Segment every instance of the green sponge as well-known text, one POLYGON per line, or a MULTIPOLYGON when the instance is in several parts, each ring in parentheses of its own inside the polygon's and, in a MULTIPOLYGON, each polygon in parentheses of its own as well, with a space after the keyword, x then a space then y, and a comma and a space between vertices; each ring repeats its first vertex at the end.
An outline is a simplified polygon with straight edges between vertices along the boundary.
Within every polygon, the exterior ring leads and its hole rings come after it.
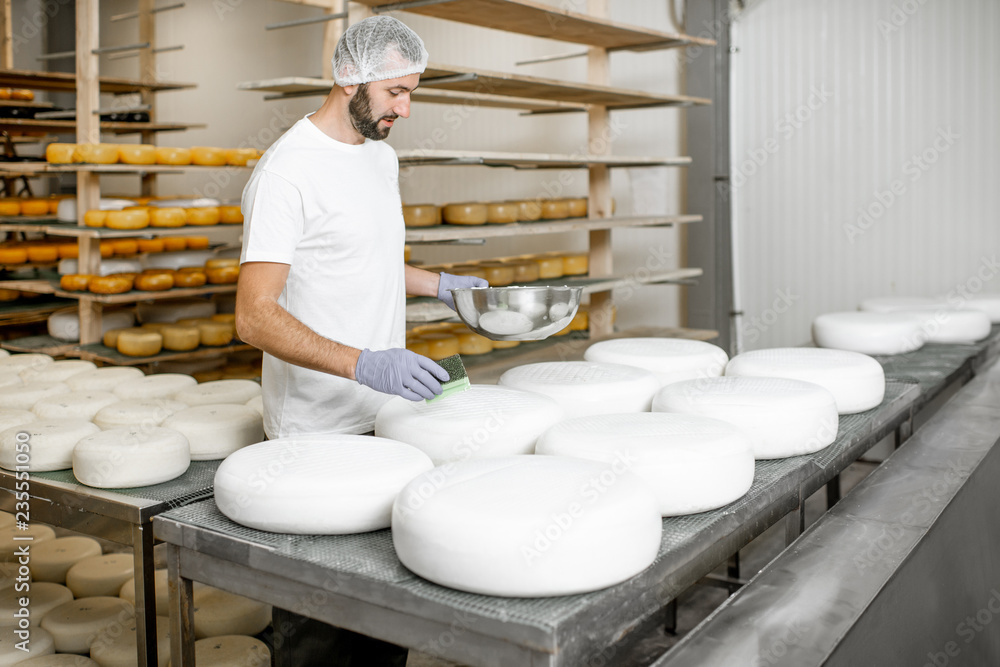
POLYGON ((471 386, 466 370, 460 356, 456 354, 436 362, 448 372, 450 379, 442 384, 442 393, 430 399, 426 399, 426 402, 431 403, 455 394, 468 390, 471 386))

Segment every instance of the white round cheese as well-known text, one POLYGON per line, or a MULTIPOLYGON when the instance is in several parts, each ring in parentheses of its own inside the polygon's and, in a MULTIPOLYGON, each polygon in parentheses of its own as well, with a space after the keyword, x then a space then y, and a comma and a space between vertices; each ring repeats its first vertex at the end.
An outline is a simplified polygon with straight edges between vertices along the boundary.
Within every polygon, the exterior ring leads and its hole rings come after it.
POLYGON ((78 374, 67 379, 66 384, 74 391, 99 391, 112 392, 122 383, 144 377, 140 369, 129 367, 103 367, 95 370, 78 374))
POLYGON ((851 312, 840 312, 820 315, 812 323, 812 334, 814 342, 820 347, 845 350, 875 355, 892 355, 914 351, 922 347, 926 338, 921 329, 921 320, 912 316, 899 313, 851 312))
MULTIPOLYGON (((154 581, 156 614, 159 616, 169 616, 169 578, 167 569, 159 569, 154 571, 154 581)), ((119 590, 118 596, 134 606, 135 602, 135 579, 133 578, 125 582, 119 590)), ((194 590, 196 591, 205 585, 198 582, 193 582, 194 590)))
POLYGON ((174 399, 192 406, 223 404, 238 404, 242 405, 256 396, 261 395, 261 386, 256 381, 241 379, 210 381, 180 390, 174 394, 174 399))
POLYGON ((263 416, 263 399, 261 394, 252 398, 245 403, 246 406, 253 409, 263 416))
POLYGON ((31 548, 30 568, 33 581, 44 582, 65 583, 67 571, 75 564, 85 558, 102 555, 101 545, 95 539, 85 536, 69 536, 49 540, 31 548))
POLYGON ((30 581, 30 571, 26 566, 23 571, 19 570, 22 566, 17 562, 7 563, 0 562, 0 591, 5 591, 9 589, 14 589, 15 585, 26 581, 30 581), (22 582, 17 582, 19 577, 22 582))
POLYGON ((11 428, 21 426, 37 421, 38 417, 35 413, 29 410, 19 409, 0 409, 0 432, 4 431, 11 428))
POLYGON ((203 267, 205 262, 214 256, 211 250, 185 250, 156 253, 150 253, 143 256, 142 263, 144 269, 165 269, 176 270, 189 267, 203 267))
POLYGON ((30 376, 30 381, 53 382, 64 382, 71 377, 80 373, 93 370, 97 368, 93 362, 82 360, 60 360, 52 363, 30 376))
POLYGON ((44 655, 36 658, 31 658, 27 661, 16 663, 21 667, 102 667, 100 664, 85 656, 81 655, 59 653, 59 654, 44 655))
POLYGON ((114 393, 122 399, 137 400, 168 398, 180 391, 196 386, 197 382, 191 375, 171 373, 150 375, 124 382, 114 389, 114 393))
POLYGON ((54 362, 54 360, 51 356, 38 353, 15 354, 0 358, 0 373, 6 373, 10 372, 19 373, 26 370, 31 371, 36 371, 54 362))
MULTIPOLYGON (((209 318, 216 313, 216 305, 211 301, 200 299, 188 299, 164 301, 141 302, 136 305, 140 321, 145 323, 149 322, 172 323, 181 319, 200 318, 209 318)), ((198 266, 205 264, 203 260, 198 266)))
POLYGON ((392 534, 395 549, 403 564, 418 575, 444 586, 488 596, 541 597, 584 593, 616 584, 642 571, 654 561, 660 545, 662 522, 656 496, 620 461, 610 466, 574 458, 548 456, 520 456, 469 460, 454 465, 449 472, 439 467, 414 479, 402 490, 393 507, 392 534))
POLYGON ((667 338, 626 338, 602 341, 592 344, 584 353, 585 360, 595 362, 623 364, 648 370, 656 375, 661 386, 685 380, 707 377, 718 377, 722 374, 728 359, 726 352, 719 347, 702 341, 667 338))
POLYGON ((195 636, 199 639, 229 635, 256 635, 267 627, 271 619, 271 606, 266 604, 208 586, 204 586, 193 595, 195 636))
POLYGON ((55 538, 55 531, 47 525, 36 523, 30 523, 27 529, 23 530, 16 527, 0 529, 0 561, 8 563, 16 561, 21 549, 26 545, 36 546, 40 543, 55 538))
POLYGON ((426 454, 412 446, 384 438, 356 435, 327 435, 272 440, 241 449, 228 457, 219 467, 215 476, 215 501, 220 510, 236 523, 271 532, 302 534, 346 534, 389 528, 392 504, 401 488, 418 475, 434 467, 426 454))
MULTIPOLYGON (((123 273, 138 273, 142 271, 142 265, 140 261, 132 259, 110 258, 103 258, 100 263, 99 269, 97 275, 102 276, 106 276, 123 273)), ((59 261, 57 270, 60 275, 73 274, 79 274, 78 263, 76 259, 68 258, 59 261)))
POLYGON ((187 404, 182 403, 168 399, 147 399, 143 400, 124 400, 104 408, 96 414, 93 421, 96 425, 105 430, 117 428, 148 428, 158 426, 168 417, 177 412, 188 408, 187 404))
POLYGON ((0 349, 0 359, 2 359, 10 356, 10 352, 6 350, 0 349))
POLYGON ((980 311, 986 313, 992 323, 1000 323, 1000 294, 974 294, 967 297, 960 306, 964 309, 968 309, 980 311))
POLYGON ((864 354, 842 350, 815 348, 774 348, 747 352, 733 358, 726 367, 726 375, 734 377, 766 377, 785 378, 809 382, 825 387, 835 396, 838 414, 851 414, 868 410, 881 404, 885 390, 885 376, 882 366, 874 359, 864 354))
MULTIPOLYGON (((116 624, 105 628, 99 632, 90 644, 90 657, 101 667, 134 667, 137 663, 137 631, 135 617, 121 625, 116 624)), ((166 667, 170 661, 169 616, 157 615, 156 624, 157 667, 166 667)))
POLYGON ((375 422, 375 435, 411 444, 425 452, 436 465, 472 458, 532 454, 537 439, 544 431, 564 417, 564 408, 549 396, 493 385, 473 385, 470 389, 442 400, 431 402, 411 401, 398 397, 389 401, 378 411, 375 422))
POLYGON ((28 601, 27 609, 28 617, 33 627, 37 627, 48 613, 57 606, 74 599, 70 589, 58 583, 33 581, 28 588, 22 591, 18 591, 14 588, 9 588, 0 593, 0 635, 8 634, 12 632, 13 627, 18 625, 22 617, 17 615, 24 608, 21 603, 22 599, 28 601))
POLYGON ((69 393, 71 390, 68 384, 60 382, 29 382, 19 386, 11 386, 0 388, 0 404, 6 409, 30 410, 38 401, 44 398, 69 393))
MULTIPOLYGON (((72 342, 78 342, 80 337, 80 329, 78 309, 73 307, 68 309, 57 311, 49 316, 47 324, 49 335, 60 340, 72 342)), ((134 325, 134 314, 129 310, 110 310, 103 313, 101 318, 102 334, 112 329, 127 328, 134 325)))
POLYGON ((191 460, 214 460, 223 459, 239 449, 264 439, 263 421, 261 415, 244 405, 219 404, 198 406, 179 411, 163 421, 162 426, 180 431, 187 439, 190 446, 191 460))
POLYGON ((75 597, 80 598, 99 596, 117 596, 122 584, 133 576, 134 561, 132 555, 127 553, 118 553, 93 556, 82 559, 76 563, 66 572, 66 585, 73 593, 75 597))
POLYGON ((657 413, 585 416, 560 422, 545 432, 538 441, 535 453, 588 459, 608 465, 618 462, 644 481, 657 498, 660 512, 664 516, 691 514, 718 508, 737 500, 748 491, 754 479, 755 461, 749 437, 739 428, 729 423, 696 415, 657 413))
POLYGON ((0 372, 0 388, 18 386, 24 383, 23 382, 19 374, 12 371, 8 371, 4 372, 0 372))
POLYGON ((9 470, 28 470, 32 472, 39 472, 68 469, 72 467, 72 450, 81 439, 100 430, 95 424, 85 420, 61 419, 45 419, 3 431, 0 435, 0 467, 9 470), (27 437, 18 435, 27 432, 27 437))
POLYGON ((835 397, 829 390, 812 383, 781 378, 721 377, 702 380, 691 380, 669 385, 658 392, 653 402, 653 411, 696 414, 729 422, 743 429, 751 439, 755 459, 783 458, 815 452, 834 442, 839 426, 835 397))
POLYGON ((105 628, 114 624, 126 624, 134 615, 134 610, 130 604, 116 597, 89 597, 64 603, 51 610, 41 622, 41 626, 53 636, 56 650, 61 653, 88 654, 91 641, 105 628))
POLYGON ((120 398, 113 393, 102 391, 78 391, 56 395, 41 399, 34 404, 32 411, 42 419, 73 419, 92 420, 100 410, 110 405, 120 402, 120 398))
POLYGON ((55 645, 53 636, 48 632, 34 624, 31 630, 30 641, 27 646, 27 653, 16 646, 22 640, 9 629, 0 633, 0 667, 6 667, 16 665, 32 665, 36 666, 48 664, 45 660, 54 657, 55 645))
POLYGON ((861 302, 858 309, 867 312, 887 313, 910 310, 934 308, 947 309, 951 308, 944 300, 919 297, 881 297, 865 299, 861 302))
POLYGON ((252 637, 237 635, 230 635, 207 638, 196 641, 194 645, 195 653, 195 661, 198 667, 229 667, 266 666, 271 664, 271 658, 270 651, 264 643, 252 637))
POLYGON ((957 310, 944 308, 926 309, 928 310, 896 311, 902 314, 913 316, 921 322, 921 329, 926 337, 927 342, 934 343, 951 344, 972 343, 983 339, 990 335, 991 323, 989 316, 985 312, 974 310, 957 310))
POLYGON ((79 441, 73 453, 73 469, 75 477, 83 484, 99 488, 130 488, 153 485, 174 479, 184 474, 190 465, 190 449, 186 437, 176 430, 154 426, 150 427, 121 428, 106 430, 84 438, 79 441))
POLYGON ((546 395, 556 400, 564 409, 566 418, 596 414, 610 414, 648 411, 653 396, 660 387, 659 381, 651 372, 631 366, 580 361, 542 362, 515 367, 503 373, 497 383, 502 386, 546 395))

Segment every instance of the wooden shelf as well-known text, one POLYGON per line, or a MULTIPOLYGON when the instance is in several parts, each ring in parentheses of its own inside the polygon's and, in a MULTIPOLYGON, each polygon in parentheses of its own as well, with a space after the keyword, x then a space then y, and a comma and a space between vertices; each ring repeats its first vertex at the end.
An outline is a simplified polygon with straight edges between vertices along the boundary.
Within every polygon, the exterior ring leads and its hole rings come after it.
POLYGON ((48 102, 19 100, 0 100, 0 108, 8 107, 21 108, 52 109, 54 105, 48 102))
POLYGON ((560 220, 471 226, 451 225, 438 225, 430 227, 407 227, 406 232, 406 243, 431 243, 470 239, 479 239, 559 233, 575 231, 588 231, 627 228, 671 226, 675 224, 693 223, 702 221, 702 215, 675 215, 673 216, 648 216, 594 219, 579 218, 560 220))
MULTIPOLYGON (((39 263, 28 263, 16 264, 0 264, 0 271, 15 271, 28 269, 41 270, 46 270, 55 269, 59 262, 39 263)), ((0 280, 0 288, 3 288, 3 282, 0 280)))
MULTIPOLYGON (((36 90, 75 91, 77 86, 76 75, 67 73, 45 72, 12 69, 0 70, 0 87, 26 88, 36 90)), ((110 77, 99 77, 100 92, 119 94, 149 91, 161 91, 178 90, 195 88, 197 84, 189 83, 163 82, 162 81, 148 82, 110 77)))
POLYGON ((79 346, 75 345, 66 354, 70 356, 86 360, 119 366, 135 366, 167 361, 187 360, 220 356, 235 352, 254 349, 251 345, 240 342, 224 346, 201 346, 194 350, 183 352, 164 351, 157 355, 146 357, 135 357, 124 355, 112 348, 107 347, 100 343, 79 346))
POLYGON ((442 2, 408 3, 397 0, 357 0, 362 4, 385 11, 399 9, 417 14, 526 35, 611 49, 645 50, 674 48, 692 45, 713 45, 714 40, 673 33, 667 33, 619 23, 529 0, 453 0, 442 2))
MULTIPOLYGON (((149 227, 133 230, 119 230, 104 228, 82 227, 69 223, 54 225, 43 228, 47 235, 79 238, 86 237, 101 239, 126 238, 144 238, 166 236, 188 236, 201 235, 208 232, 223 229, 242 231, 242 223, 230 223, 205 226, 161 227, 149 227)), ((0 225, 0 232, 5 229, 5 225, 0 225)))
POLYGON ((596 165, 605 165, 610 167, 688 166, 692 160, 688 157, 677 157, 669 158, 633 156, 598 155, 570 155, 531 153, 510 153, 504 152, 408 149, 397 151, 400 167, 423 166, 461 166, 476 165, 496 167, 531 168, 584 168, 596 165))
POLYGON ((184 298, 222 293, 235 293, 237 284, 224 284, 222 285, 207 285, 195 288, 176 288, 160 291, 146 291, 134 290, 120 294, 96 294, 89 292, 70 292, 59 289, 56 285, 51 285, 52 291, 56 296, 83 301, 89 301, 106 305, 132 303, 143 301, 166 299, 184 298))
POLYGON ((228 169, 251 169, 256 165, 256 161, 246 166, 158 165, 106 164, 50 164, 46 162, 18 163, 0 163, 0 177, 25 175, 30 176, 35 175, 83 172, 89 172, 101 174, 130 174, 134 173, 145 174, 179 173, 228 169))
MULTIPOLYGON (((166 132, 205 128, 206 124, 191 124, 144 122, 113 122, 101 121, 100 126, 101 131, 118 135, 148 132, 166 132)), ((0 130, 7 131, 38 131, 61 132, 69 133, 76 132, 77 124, 75 120, 44 120, 0 118, 0 130)))
POLYGON ((3 289, 16 290, 40 294, 55 294, 58 281, 58 277, 54 282, 48 277, 43 276, 29 279, 17 279, 0 281, 0 285, 3 289))
MULTIPOLYGON (((36 218, 31 218, 23 216, 6 216, 0 218, 0 232, 45 232, 47 226, 56 222, 58 220, 53 216, 39 216, 36 218)), ((0 167, 0 174, 4 169, 0 167)))
POLYGON ((0 347, 12 352, 25 353, 35 353, 46 354, 54 357, 65 356, 78 345, 74 342, 69 342, 46 335, 38 335, 0 342, 0 347))
MULTIPOLYGON (((33 298, 0 303, 0 326, 18 325, 45 321, 51 313, 63 308, 75 305, 74 301, 70 300, 51 298, 37 297, 33 298)), ((5 283, 0 283, 0 287, 4 287, 5 283)))

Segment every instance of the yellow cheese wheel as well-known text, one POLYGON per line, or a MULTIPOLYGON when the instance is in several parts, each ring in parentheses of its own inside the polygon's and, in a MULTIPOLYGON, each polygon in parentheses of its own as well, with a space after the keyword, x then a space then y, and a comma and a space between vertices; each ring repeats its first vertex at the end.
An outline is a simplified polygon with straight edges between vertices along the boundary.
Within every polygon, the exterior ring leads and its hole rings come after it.
POLYGON ((205 271, 207 282, 211 284, 234 284, 238 282, 239 271, 239 267, 225 266, 224 267, 209 269, 205 271))
POLYGON ((571 330, 568 324, 565 328, 551 335, 556 336, 562 336, 568 334, 571 330))
POLYGON ((86 291, 93 276, 85 274, 65 274, 60 277, 60 289, 67 291, 86 291))
POLYGON ((486 279, 486 273, 484 269, 476 266, 455 266, 450 272, 456 275, 469 276, 486 279))
POLYGON ((581 308, 576 313, 568 326, 569 329, 575 331, 583 331, 588 329, 589 325, 589 315, 586 309, 581 308))
POLYGON ((179 251, 187 249, 187 240, 183 237, 164 237, 163 239, 165 251, 179 251))
POLYGON ((163 329, 170 326, 175 326, 170 323, 162 322, 145 322, 139 327, 146 330, 157 332, 162 334, 163 329))
POLYGON ((43 199, 30 198, 21 202, 21 215, 36 216, 47 215, 49 212, 49 204, 47 200, 43 199))
POLYGON ((126 206, 121 210, 140 210, 146 212, 148 215, 152 208, 153 207, 146 205, 140 205, 136 204, 138 205, 126 206))
POLYGON ((541 217, 546 220, 563 219, 569 217, 569 206, 566 200, 544 200, 542 203, 542 213, 541 217))
POLYGON ((144 273, 136 277, 135 282, 135 289, 143 291, 161 291, 168 290, 174 287, 174 276, 169 273, 144 273))
POLYGON ((231 325, 235 324, 235 313, 218 313, 211 316, 210 318, 212 321, 219 322, 227 323, 231 325))
POLYGON ((474 332, 469 331, 456 334, 459 342, 459 353, 462 355, 474 355, 485 354, 491 352, 493 348, 493 341, 474 332))
POLYGON ((74 153, 75 161, 84 163, 101 164, 113 164, 118 162, 119 150, 117 144, 78 144, 74 153))
POLYGON ((491 287, 499 287, 511 285, 514 281, 515 273, 514 269, 511 265, 498 262, 485 262, 480 264, 480 268, 484 271, 485 277, 491 287))
POLYGON ((589 255, 585 253, 563 256, 563 275, 584 275, 588 273, 589 267, 589 255))
POLYGON ((0 289, 0 301, 4 302, 13 301, 19 298, 21 294, 20 291, 16 290, 0 289))
POLYGON ((154 238, 152 239, 137 239, 138 248, 139 252, 146 253, 155 253, 164 251, 165 245, 163 239, 154 238))
POLYGON ((176 321, 176 325, 187 326, 197 326, 200 324, 214 321, 209 318, 181 318, 176 321))
POLYGON ((223 373, 221 370, 209 370, 207 371, 195 372, 191 375, 200 383, 214 381, 222 379, 223 373))
POLYGON ((173 351, 189 351, 195 349, 200 345, 201 335, 199 328, 195 326, 168 325, 159 330, 163 340, 163 347, 168 350, 173 351))
POLYGON ((459 344, 458 337, 454 335, 441 333, 441 334, 432 333, 421 336, 422 339, 428 343, 428 352, 427 356, 431 359, 436 361, 459 353, 459 344))
POLYGON ((133 284, 133 279, 122 274, 116 274, 114 275, 93 277, 89 283, 88 288, 90 292, 101 294, 118 294, 131 291, 133 284))
POLYGON ((191 148, 191 153, 192 163, 196 165, 209 166, 224 166, 227 162, 226 149, 214 147, 209 147, 197 146, 191 148))
POLYGON ((432 204, 403 205, 403 215, 405 226, 410 227, 423 227, 441 224, 442 216, 441 208, 432 204))
POLYGON ((563 262, 561 257, 554 257, 550 256, 537 258, 535 261, 539 268, 539 279, 549 279, 558 278, 563 276, 563 262))
POLYGON ((184 208, 172 207, 159 208, 153 207, 150 211, 150 225, 154 227, 181 227, 186 224, 187 216, 184 208))
POLYGON ((191 164, 192 158, 191 149, 175 147, 157 147, 155 151, 157 164, 168 165, 186 165, 191 164))
POLYGON ((216 346, 227 345, 232 341, 233 335, 233 327, 230 323, 208 321, 198 324, 201 345, 210 346, 216 346))
POLYGON ((14 100, 27 101, 32 101, 35 99, 34 92, 28 89, 12 89, 11 92, 10 99, 14 100))
POLYGON ((156 146, 145 144, 123 144, 118 146, 119 152, 119 160, 124 163, 130 164, 147 165, 156 163, 156 146))
POLYGON ((477 203, 457 203, 447 205, 443 208, 442 215, 443 221, 450 224, 473 225, 479 225, 487 223, 488 209, 485 204, 477 203))
POLYGON ((206 270, 226 267, 239 267, 239 258, 214 258, 206 261, 204 267, 206 270))
POLYGON ((111 241, 111 244, 114 250, 114 254, 121 256, 129 256, 137 254, 138 250, 138 244, 136 240, 132 239, 120 239, 111 241))
POLYGON ((494 350, 503 349, 507 349, 511 348, 516 347, 520 344, 520 341, 513 340, 509 341, 492 341, 493 347, 494 350))
POLYGON ((519 221, 536 221, 542 218, 542 208, 541 203, 537 200, 525 200, 517 202, 518 206, 519 216, 519 221))
POLYGON ((89 227, 104 227, 106 222, 107 215, 108 211, 96 210, 89 210, 84 213, 84 224, 89 227))
POLYGON ((565 200, 567 201, 569 217, 574 218, 583 218, 587 217, 588 211, 588 202, 587 198, 573 198, 565 200))
POLYGON ((141 229, 149 226, 150 217, 146 210, 139 209, 131 209, 133 210, 108 211, 105 220, 105 226, 111 229, 127 230, 136 229, 141 229))
POLYGON ((194 250, 207 249, 209 246, 209 238, 206 236, 190 236, 186 238, 186 247, 190 250, 194 250))
POLYGON ((0 215, 7 216, 16 216, 21 214, 21 206, 19 198, 4 198, 0 200, 0 215))
POLYGON ((160 353, 162 349, 162 336, 158 333, 150 331, 124 331, 118 336, 117 343, 117 350, 122 354, 135 357, 144 357, 153 356, 160 353))
POLYGON ((429 343, 421 338, 413 338, 406 343, 406 348, 415 353, 427 357, 429 354, 429 343))
POLYGON ((519 221, 519 204, 512 202, 494 202, 487 205, 487 223, 513 223, 519 221))
POLYGON ((210 206, 209 207, 185 208, 186 218, 187 225, 198 225, 205 226, 218 224, 220 220, 220 212, 218 207, 210 206))
POLYGON ((0 100, 11 100, 12 89, 8 87, 3 87, 5 88, 0 88, 0 100))
POLYGON ((64 244, 58 244, 57 248, 60 259, 69 259, 78 258, 79 254, 79 246, 75 243, 66 243, 64 244))
POLYGON ((539 280, 539 267, 537 263, 533 261, 521 261, 519 262, 513 261, 508 263, 514 270, 514 284, 521 284, 533 282, 539 280))
POLYGON ((114 253, 114 249, 112 243, 109 241, 101 241, 99 244, 99 248, 100 254, 102 258, 108 258, 112 257, 114 253))
POLYGON ((258 154, 256 149, 252 148, 232 148, 224 150, 225 159, 227 164, 231 166, 246 166, 249 160, 257 159, 258 154))
POLYGON ((117 341, 120 334, 125 331, 141 331, 144 329, 137 327, 133 327, 131 328, 123 328, 111 329, 105 332, 102 338, 102 342, 106 347, 113 348, 117 348, 117 341))
POLYGON ((75 162, 76 144, 60 143, 51 143, 46 148, 46 159, 49 163, 56 164, 69 164, 75 162))
POLYGON ((206 284, 207 277, 204 271, 185 271, 174 274, 174 286, 180 288, 200 287, 206 284))
POLYGON ((238 224, 243 223, 244 219, 240 206, 232 205, 219 206, 219 222, 226 224, 238 224))
POLYGON ((27 258, 29 262, 36 263, 45 263, 56 262, 58 259, 58 247, 55 245, 31 245, 27 247, 27 258))
POLYGON ((410 245, 404 245, 404 263, 409 263, 412 255, 412 249, 410 245))
POLYGON ((0 264, 6 265, 26 263, 27 259, 27 250, 22 247, 7 247, 3 248, 0 248, 0 264))

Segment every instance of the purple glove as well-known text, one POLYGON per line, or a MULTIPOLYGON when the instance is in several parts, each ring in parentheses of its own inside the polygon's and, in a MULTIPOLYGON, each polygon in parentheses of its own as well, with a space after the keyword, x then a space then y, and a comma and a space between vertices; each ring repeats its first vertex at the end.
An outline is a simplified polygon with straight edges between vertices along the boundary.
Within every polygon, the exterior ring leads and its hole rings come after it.
POLYGON ((461 276, 441 272, 437 298, 454 311, 455 307, 453 296, 449 290, 463 288, 484 287, 488 287, 489 283, 484 279, 472 276, 461 276))
POLYGON ((379 351, 363 350, 357 361, 355 372, 357 382, 383 393, 398 395, 412 401, 432 398, 442 392, 441 383, 447 381, 450 377, 447 371, 430 359, 403 348, 395 348, 379 351))

